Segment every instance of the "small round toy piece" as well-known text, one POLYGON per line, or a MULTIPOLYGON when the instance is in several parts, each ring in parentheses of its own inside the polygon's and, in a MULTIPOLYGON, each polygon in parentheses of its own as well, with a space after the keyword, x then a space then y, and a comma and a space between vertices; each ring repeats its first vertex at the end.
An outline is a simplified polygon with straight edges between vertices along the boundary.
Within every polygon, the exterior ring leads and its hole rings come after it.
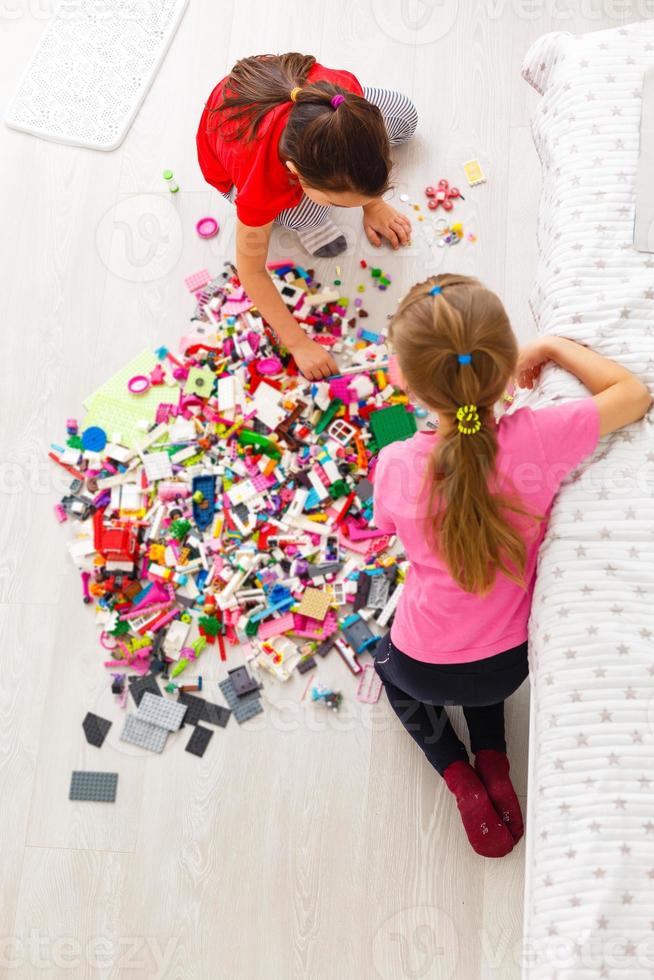
POLYGON ((436 189, 432 186, 427 186, 425 189, 425 195, 429 198, 434 198, 436 195, 436 189))
POLYGON ((131 394, 138 395, 144 394, 150 388, 151 384, 150 378, 144 375, 137 375, 128 380, 127 387, 131 394))
POLYGON ((199 237, 206 239, 214 238, 219 233, 219 226, 217 221, 211 216, 205 216, 196 223, 196 231, 199 237))
POLYGON ((82 449, 93 452, 99 452, 103 450, 107 443, 107 437, 106 432, 102 428, 95 426, 91 426, 82 432, 82 449))
POLYGON ((171 193, 175 193, 179 190, 179 186, 175 180, 172 170, 168 169, 164 170, 162 175, 167 185, 168 189, 171 193))
POLYGON ((283 369, 283 365, 280 359, 275 356, 263 358, 258 361, 256 367, 260 374, 267 376, 272 376, 280 373, 283 369))

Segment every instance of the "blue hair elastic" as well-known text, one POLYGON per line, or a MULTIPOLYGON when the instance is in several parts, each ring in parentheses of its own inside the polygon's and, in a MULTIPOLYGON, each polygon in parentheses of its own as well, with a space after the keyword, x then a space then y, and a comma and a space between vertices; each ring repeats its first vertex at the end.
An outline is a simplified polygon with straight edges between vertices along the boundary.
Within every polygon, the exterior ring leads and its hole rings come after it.
POLYGON ((440 294, 442 291, 442 286, 439 285, 435 285, 430 289, 429 294, 433 296, 434 295, 440 294))
POLYGON ((461 364, 467 364, 471 363, 471 356, 470 352, 465 354, 458 354, 458 362, 461 364))

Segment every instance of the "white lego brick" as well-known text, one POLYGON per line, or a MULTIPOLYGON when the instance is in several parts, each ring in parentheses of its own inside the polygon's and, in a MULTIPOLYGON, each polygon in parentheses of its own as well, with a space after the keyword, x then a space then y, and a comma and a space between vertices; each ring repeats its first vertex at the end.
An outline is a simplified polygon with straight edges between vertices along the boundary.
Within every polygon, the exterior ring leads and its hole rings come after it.
POLYGON ((229 375, 218 379, 217 388, 218 407, 221 413, 229 412, 235 408, 236 402, 236 385, 234 376, 229 375))
POLYGON ((265 383, 260 383, 254 393, 253 400, 255 405, 257 418, 270 429, 274 429, 286 419, 286 412, 281 406, 282 394, 271 386, 265 383))
POLYGON ((332 483, 342 478, 337 466, 332 459, 321 463, 323 469, 330 482, 332 483))
POLYGON ((62 462, 68 465, 77 466, 83 456, 79 450, 68 446, 60 456, 62 462))
POLYGON ((295 490, 294 496, 290 504, 287 508, 285 515, 285 519, 289 517, 299 516, 302 512, 308 496, 308 492, 304 487, 300 487, 295 490))
POLYGON ((307 475, 310 482, 320 500, 326 499, 329 495, 328 491, 314 470, 310 470, 307 475))
POLYGON ((190 629, 190 624, 184 622, 180 620, 173 620, 168 627, 162 645, 163 651, 167 657, 174 660, 178 660, 182 649, 186 642, 190 629))
POLYGON ((123 464, 127 464, 135 455, 134 451, 116 443, 108 443, 103 451, 103 455, 111 458, 111 459, 123 464))
POLYGON ((226 492, 231 504, 235 506, 242 503, 246 504, 255 497, 257 496, 257 491, 250 479, 245 479, 236 484, 226 492))
POLYGON ((144 438, 138 442, 135 448, 135 453, 141 453, 146 449, 153 445, 165 436, 168 431, 169 427, 167 423, 161 423, 148 433, 144 435, 144 438))
POLYGON ((172 424, 169 431, 169 439, 171 443, 190 441, 197 439, 197 432, 193 421, 179 416, 172 424))
POLYGON ((384 627, 386 626, 396 608, 403 590, 405 584, 401 583, 397 585, 388 601, 379 615, 376 619, 377 625, 384 627))
POLYGON ((197 447, 194 445, 190 445, 179 450, 170 457, 172 463, 179 464, 192 457, 197 454, 197 447))
POLYGON ((172 464, 168 453, 162 451, 143 455, 143 461, 144 469, 149 482, 167 478, 173 476, 172 464))

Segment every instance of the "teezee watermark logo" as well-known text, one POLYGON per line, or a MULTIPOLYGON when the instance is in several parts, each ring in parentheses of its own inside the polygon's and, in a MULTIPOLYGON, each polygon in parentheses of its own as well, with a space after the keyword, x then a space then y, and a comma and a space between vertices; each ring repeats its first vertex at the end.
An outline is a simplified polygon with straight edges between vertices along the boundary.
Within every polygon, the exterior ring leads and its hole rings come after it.
POLYGON ((458 0, 372 0, 372 10, 375 20, 383 32, 389 37, 401 43, 423 45, 432 43, 444 37, 451 30, 458 15, 458 0))
POLYGON ((372 942, 372 960, 378 975, 385 980, 419 980, 436 977, 440 980, 449 980, 454 977, 459 957, 459 940, 453 920, 445 911, 432 906, 423 905, 402 909, 385 919, 375 933, 372 942))
POLYGON ((122 279, 134 282, 150 282, 164 277, 175 267, 181 255, 183 240, 182 224, 179 215, 172 202, 165 196, 154 194, 140 194, 128 197, 112 206, 101 218, 96 231, 96 245, 100 258, 110 272, 122 279))

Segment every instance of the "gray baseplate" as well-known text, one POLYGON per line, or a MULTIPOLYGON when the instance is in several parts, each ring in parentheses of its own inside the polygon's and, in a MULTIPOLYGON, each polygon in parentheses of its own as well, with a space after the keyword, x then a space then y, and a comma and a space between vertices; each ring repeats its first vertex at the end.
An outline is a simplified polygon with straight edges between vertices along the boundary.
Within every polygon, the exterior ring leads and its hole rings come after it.
POLYGON ((178 730, 183 720, 187 710, 185 705, 154 694, 146 691, 141 698, 135 717, 141 721, 172 731, 178 730))
POLYGON ((162 752, 169 734, 168 730, 140 719, 131 714, 126 717, 124 726, 120 739, 157 753, 162 752))
POLYGON ((229 677, 224 680, 219 682, 219 686, 224 696, 238 723, 240 724, 263 711, 258 692, 239 698, 229 677))
POLYGON ((118 774, 109 772, 81 771, 72 771, 69 793, 69 800, 75 800, 109 802, 115 802, 118 774))

